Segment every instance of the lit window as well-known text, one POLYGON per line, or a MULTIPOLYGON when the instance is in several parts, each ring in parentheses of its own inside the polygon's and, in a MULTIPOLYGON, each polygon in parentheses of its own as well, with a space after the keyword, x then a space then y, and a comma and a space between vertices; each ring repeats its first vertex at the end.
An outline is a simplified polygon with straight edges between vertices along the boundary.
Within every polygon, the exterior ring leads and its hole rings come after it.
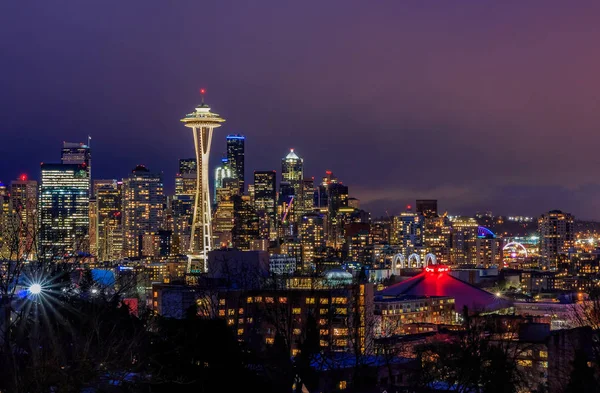
POLYGON ((335 345, 338 346, 347 346, 347 340, 345 339, 336 339, 335 341, 335 345))
POLYGON ((301 333, 301 329, 299 328, 294 328, 293 330, 293 334, 296 335, 300 335, 301 333))
POLYGON ((339 382, 338 387, 339 390, 345 390, 347 387, 347 381, 343 380, 339 382))
POLYGON ((548 361, 544 361, 540 362, 541 367, 546 368, 548 368, 548 361))
POLYGON ((265 302, 268 303, 274 303, 274 298, 272 297, 265 297, 265 302))
POLYGON ((254 298, 254 301, 257 302, 262 302, 262 297, 258 296, 254 298))
POLYGON ((320 325, 325 325, 327 324, 327 320, 325 319, 320 319, 319 322, 320 325))
POLYGON ((347 311, 349 311, 345 308, 336 308, 336 313, 342 315, 347 315, 347 311))
POLYGON ((267 337, 265 340, 266 344, 273 344, 274 342, 274 338, 267 337))
POLYGON ((321 298, 319 302, 321 304, 325 304, 323 305, 329 304, 329 299, 327 298, 321 298))
POLYGON ((306 300, 306 304, 315 304, 315 298, 311 297, 307 297, 306 300))
POLYGON ((158 292, 156 291, 154 291, 153 295, 155 298, 158 297, 158 292))
POLYGON ((297 315, 301 314, 301 308, 293 308, 292 310, 292 314, 297 315))
POLYGON ((243 335, 244 331, 244 330, 243 328, 239 328, 237 331, 238 336, 239 335, 243 335))
POLYGON ((247 303, 253 303, 253 298, 252 297, 248 297, 247 299, 247 303))
POLYGON ((320 346, 325 347, 329 345, 328 341, 326 340, 320 340, 320 346))
POLYGON ((292 354, 293 356, 297 356, 300 352, 300 350, 298 349, 292 349, 292 354))
POLYGON ((246 319, 247 323, 253 323, 253 318, 251 317, 249 317, 246 319))
POLYGON ((229 325, 233 325, 235 322, 233 318, 229 318, 227 321, 228 326, 229 325))
POLYGON ((332 302, 335 304, 346 304, 347 302, 347 298, 341 297, 336 297, 332 299, 332 302))
POLYGON ((235 310, 233 309, 228 309, 227 311, 227 315, 230 316, 236 315, 235 314, 235 310))
POLYGON ((327 329, 320 329, 320 335, 327 335, 329 334, 329 330, 327 329))
POLYGON ((325 308, 321 308, 319 311, 320 314, 322 315, 327 314, 329 310, 325 308))
POLYGON ((532 360, 522 359, 518 359, 517 362, 518 365, 522 367, 532 367, 533 363, 532 360))
POLYGON ((279 297, 279 303, 284 304, 288 303, 287 302, 287 297, 279 297))
POLYGON ((218 313, 220 317, 224 317, 225 315, 225 310, 219 310, 218 313))
POLYGON ((219 305, 224 305, 226 304, 226 300, 224 299, 219 299, 219 305))
POLYGON ((348 329, 346 328, 334 328, 333 331, 334 336, 340 336, 347 335, 348 333, 348 329))
POLYGON ((539 351, 539 357, 543 359, 549 358, 548 357, 548 352, 546 351, 539 351))
POLYGON ((243 308, 239 308, 238 312, 241 316, 242 314, 243 316, 244 310, 243 308))

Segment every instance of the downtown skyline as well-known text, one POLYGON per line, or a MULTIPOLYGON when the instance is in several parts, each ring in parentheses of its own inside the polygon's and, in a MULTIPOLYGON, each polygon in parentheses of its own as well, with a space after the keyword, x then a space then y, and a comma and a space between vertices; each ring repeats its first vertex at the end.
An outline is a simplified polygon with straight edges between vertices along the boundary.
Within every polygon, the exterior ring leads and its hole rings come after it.
POLYGON ((0 179, 6 183, 24 173, 39 179, 39 162, 58 162, 56 151, 62 141, 83 141, 91 134, 95 178, 124 178, 138 163, 164 173, 165 185, 170 190, 179 158, 194 156, 187 130, 177 121, 187 108, 200 102, 198 89, 205 86, 209 105, 229 120, 216 134, 212 145, 211 168, 215 167, 225 149, 225 135, 240 133, 247 136, 246 177, 254 170, 278 170, 281 157, 292 147, 304 158, 306 175, 319 179, 326 170, 332 170, 374 216, 398 212, 418 198, 438 198, 441 208, 455 214, 472 214, 479 210, 492 210, 495 214, 536 215, 552 209, 563 209, 582 219, 598 219, 600 186, 595 178, 598 114, 595 38, 599 36, 593 12, 548 1, 543 9, 530 4, 404 5, 365 8, 354 2, 322 5, 318 14, 301 6, 270 3, 252 7, 230 3, 205 5, 207 40, 199 42, 192 16, 198 4, 184 3, 164 8, 154 1, 142 10, 132 5, 121 5, 117 8, 73 4, 66 14, 46 4, 30 10, 21 5, 2 5, 0 44, 7 56, 6 71, 1 77, 0 108, 3 162, 0 179), (127 22, 139 12, 152 23, 130 28, 127 22), (216 54, 210 61, 202 61, 202 49, 216 54), (198 49, 198 55, 182 55, 189 46, 198 49))

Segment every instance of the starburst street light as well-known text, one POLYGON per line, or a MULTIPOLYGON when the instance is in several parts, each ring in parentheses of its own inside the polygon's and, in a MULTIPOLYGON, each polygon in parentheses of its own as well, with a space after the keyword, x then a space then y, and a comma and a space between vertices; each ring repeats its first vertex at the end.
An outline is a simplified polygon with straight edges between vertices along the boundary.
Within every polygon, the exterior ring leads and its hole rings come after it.
POLYGON ((35 283, 29 286, 29 292, 34 295, 39 295, 42 291, 43 289, 40 283, 35 283))

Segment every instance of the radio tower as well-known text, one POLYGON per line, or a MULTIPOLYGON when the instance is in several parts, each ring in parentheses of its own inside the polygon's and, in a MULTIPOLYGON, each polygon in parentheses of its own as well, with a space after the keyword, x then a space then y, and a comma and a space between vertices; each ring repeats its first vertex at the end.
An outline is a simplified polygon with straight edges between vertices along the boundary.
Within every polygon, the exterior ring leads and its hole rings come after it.
POLYGON ((191 128, 193 132, 197 166, 196 172, 197 176, 190 244, 188 255, 187 272, 198 271, 207 272, 208 253, 212 248, 211 207, 211 202, 209 188, 209 156, 213 129, 219 127, 225 120, 215 113, 210 112, 210 107, 204 103, 205 89, 201 89, 202 103, 196 107, 194 112, 188 114, 181 120, 185 126, 191 128))

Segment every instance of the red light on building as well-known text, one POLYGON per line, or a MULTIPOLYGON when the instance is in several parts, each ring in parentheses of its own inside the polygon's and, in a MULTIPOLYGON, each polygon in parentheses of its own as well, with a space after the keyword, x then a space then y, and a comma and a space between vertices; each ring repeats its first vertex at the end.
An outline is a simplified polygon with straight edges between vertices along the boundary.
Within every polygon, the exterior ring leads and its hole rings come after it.
POLYGON ((450 271, 450 268, 446 266, 434 265, 429 266, 425 267, 425 271, 428 273, 445 273, 450 271))
POLYGON ((407 207, 407 210, 411 210, 412 206, 411 205, 407 205, 406 209, 407 207))
POLYGON ((204 95, 206 91, 204 88, 201 88, 200 90, 200 94, 204 95))
POLYGON ((22 181, 26 181, 28 177, 27 176, 26 174, 21 174, 20 176, 20 180, 22 181))

